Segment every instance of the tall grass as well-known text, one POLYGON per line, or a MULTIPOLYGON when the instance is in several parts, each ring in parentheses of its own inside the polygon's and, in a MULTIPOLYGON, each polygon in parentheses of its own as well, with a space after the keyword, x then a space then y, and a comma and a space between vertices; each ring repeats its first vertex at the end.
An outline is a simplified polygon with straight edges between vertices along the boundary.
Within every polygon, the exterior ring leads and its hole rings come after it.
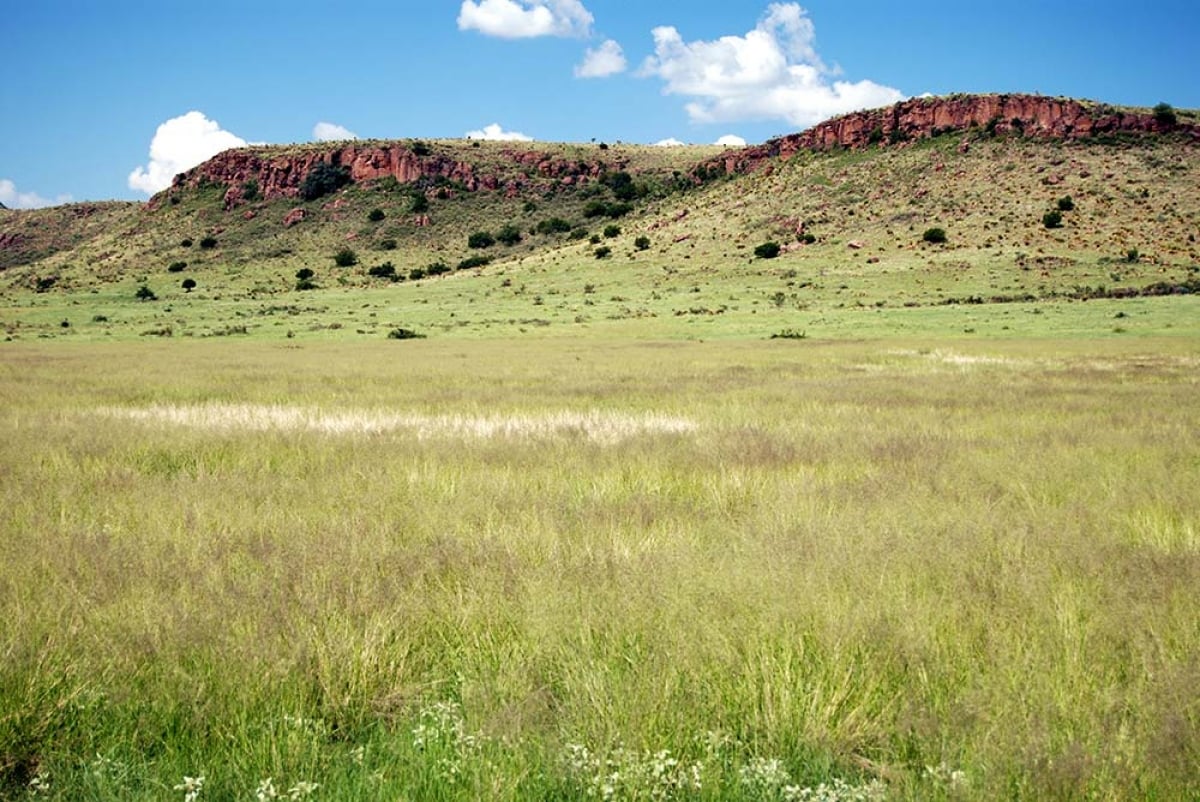
POLYGON ((6 347, 0 366, 0 796, 72 799, 203 798, 630 799, 1186 798, 1200 793, 1200 599, 1196 348, 1179 341, 876 347, 814 344, 418 343, 396 347, 219 345, 6 347), (449 425, 430 438, 412 426, 291 426, 286 420, 687 421, 684 427, 644 426, 621 438, 591 437, 577 425, 541 427, 533 437, 449 425), (304 410, 269 426, 214 426, 150 414, 151 410, 304 410))

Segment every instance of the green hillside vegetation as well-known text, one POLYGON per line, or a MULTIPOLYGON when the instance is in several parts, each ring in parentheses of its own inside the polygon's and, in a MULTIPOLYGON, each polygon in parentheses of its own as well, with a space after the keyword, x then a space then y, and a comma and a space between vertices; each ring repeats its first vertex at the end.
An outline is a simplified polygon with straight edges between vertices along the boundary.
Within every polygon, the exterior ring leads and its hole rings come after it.
MULTIPOLYGON (((624 164, 636 191, 625 201, 605 182, 509 197, 502 191, 465 192, 444 181, 426 186, 428 226, 418 226, 411 210, 416 189, 388 179, 352 186, 315 201, 257 201, 225 211, 223 185, 185 191, 151 211, 135 204, 101 204, 5 214, 2 231, 20 236, 20 247, 1 250, 2 322, 9 337, 130 337, 169 330, 175 336, 206 336, 233 328, 250 336, 381 336, 398 324, 441 336, 497 336, 545 328, 558 335, 586 329, 629 330, 643 336, 766 336, 782 327, 802 328, 812 336, 841 336, 849 332, 933 332, 950 325, 983 333, 1054 330, 1056 318, 1069 329, 1095 334, 1116 311, 1109 300, 1081 309, 1080 298, 1166 293, 1160 285, 1193 288, 1200 262, 1197 150, 1168 138, 1065 144, 976 135, 966 153, 959 152, 964 136, 944 136, 911 147, 805 154, 750 175, 687 180, 703 149, 611 146, 605 157, 624 164), (511 243, 470 248, 472 234, 507 232, 511 243), (167 268, 180 261, 197 286, 187 293, 167 268), (756 248, 766 242, 781 243, 783 253, 771 260, 755 259, 756 248), (301 269, 313 270, 312 290, 297 293, 295 275, 301 269), (136 288, 153 288, 161 303, 135 304, 136 288), (303 222, 285 228, 282 217, 297 207, 308 212, 303 222), (603 238, 614 208, 620 216, 620 236, 603 238), (334 255, 352 249, 357 264, 338 268, 334 255), (927 243, 922 233, 942 228, 947 242, 927 243), (1061 214, 1062 225, 1049 229, 1042 220, 1051 211, 1061 214), (1074 207, 1059 213, 1059 202, 1068 195, 1074 207), (611 249, 607 259, 596 259, 598 246, 611 249)), ((1134 313, 1123 329, 1155 332, 1186 323, 1177 296, 1149 304, 1131 297, 1116 304, 1134 313)), ((434 143, 495 167, 505 158, 500 144, 434 143)))

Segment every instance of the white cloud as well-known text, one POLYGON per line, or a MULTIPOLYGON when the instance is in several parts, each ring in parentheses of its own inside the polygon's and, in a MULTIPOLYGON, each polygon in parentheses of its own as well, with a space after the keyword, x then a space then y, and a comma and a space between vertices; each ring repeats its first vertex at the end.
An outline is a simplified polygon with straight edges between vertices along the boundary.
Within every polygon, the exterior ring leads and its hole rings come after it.
POLYGON ((660 147, 677 147, 687 144, 673 137, 672 138, 664 139, 654 143, 655 146, 660 147))
POLYGON ((627 67, 627 62, 620 44, 613 40, 606 40, 597 49, 587 48, 583 62, 575 68, 574 73, 576 77, 585 78, 594 78, 607 77, 624 71, 627 67))
POLYGON ((747 143, 745 139, 737 135, 729 134, 730 135, 725 135, 716 140, 715 145, 736 148, 745 147, 747 143))
POLYGON ((639 74, 658 77, 665 82, 664 93, 696 98, 685 106, 692 121, 706 123, 778 118, 800 127, 808 127, 838 114, 891 104, 905 98, 898 90, 866 80, 855 83, 832 79, 834 73, 825 66, 815 50, 815 29, 805 10, 796 3, 771 3, 755 29, 742 36, 725 36, 713 41, 685 42, 675 27, 666 26, 653 29, 656 54, 646 59, 639 74))
POLYGON ((496 141, 533 141, 533 138, 522 133, 504 131, 499 124, 494 123, 486 126, 481 130, 471 131, 465 135, 467 139, 474 139, 496 141))
POLYGON ((73 202, 73 196, 66 194, 57 196, 54 200, 48 200, 33 192, 19 192, 13 181, 6 179, 0 179, 0 203, 10 209, 31 209, 73 202))
POLYGON ((146 167, 139 166, 128 176, 128 185, 133 189, 152 194, 169 187, 175 175, 192 168, 224 150, 247 145, 246 141, 231 133, 220 128, 219 124, 198 111, 190 111, 183 115, 166 121, 159 126, 150 145, 150 162, 146 167))
POLYGON ((463 0, 457 22, 460 30, 476 30, 486 35, 510 39, 548 36, 571 37, 585 37, 589 35, 594 18, 579 0, 463 0))
POLYGON ((333 141, 353 140, 358 139, 357 134, 340 125, 322 121, 315 124, 312 134, 313 139, 320 142, 333 141))

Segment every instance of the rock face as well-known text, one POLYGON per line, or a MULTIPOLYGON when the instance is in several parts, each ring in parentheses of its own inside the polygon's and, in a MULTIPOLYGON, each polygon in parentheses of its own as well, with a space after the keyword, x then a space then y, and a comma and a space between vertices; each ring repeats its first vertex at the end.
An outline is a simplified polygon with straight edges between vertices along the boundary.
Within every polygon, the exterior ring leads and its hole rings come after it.
POLYGON ((975 127, 998 134, 1019 133, 1032 138, 1071 140, 1105 134, 1183 132, 1200 141, 1200 127, 1188 124, 1163 124, 1153 114, 1122 111, 1106 105, 1032 95, 1005 94, 1001 95, 966 95, 932 98, 915 98, 888 107, 857 112, 823 122, 805 131, 770 140, 761 145, 729 152, 703 166, 733 173, 753 171, 764 162, 777 158, 788 158, 800 151, 816 151, 839 147, 855 149, 874 144, 896 145, 975 127))
POLYGON ((228 188, 224 199, 227 210, 243 201, 242 187, 251 180, 257 183, 261 198, 268 199, 298 197, 306 176, 317 164, 324 163, 346 168, 355 183, 391 176, 404 184, 439 178, 458 183, 468 191, 501 190, 514 197, 530 182, 577 184, 595 180, 607 170, 620 170, 625 166, 619 163, 581 162, 552 157, 543 152, 510 150, 501 151, 508 163, 505 173, 483 171, 474 164, 431 152, 426 148, 415 149, 402 142, 339 145, 325 150, 314 148, 288 152, 276 148, 243 148, 226 151, 201 165, 175 177, 171 189, 194 188, 206 184, 219 184, 228 188))

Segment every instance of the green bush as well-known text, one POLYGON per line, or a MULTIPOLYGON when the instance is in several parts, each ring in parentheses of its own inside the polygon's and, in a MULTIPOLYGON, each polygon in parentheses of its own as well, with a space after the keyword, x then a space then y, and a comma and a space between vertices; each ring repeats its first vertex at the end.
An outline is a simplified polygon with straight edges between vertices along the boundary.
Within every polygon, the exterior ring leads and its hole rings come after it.
POLYGON ((193 244, 193 240, 190 238, 185 238, 180 242, 180 246, 184 248, 190 248, 193 244))
POLYGON ((781 251, 781 247, 778 242, 768 241, 757 246, 754 251, 755 257, 763 259, 772 259, 777 257, 781 251))
POLYGON ((218 242, 216 238, 212 236, 206 236, 200 240, 199 245, 201 249, 208 250, 216 248, 218 244, 218 242))
POLYGON ((539 222, 535 227, 535 232, 544 235, 569 232, 573 229, 571 223, 563 218, 555 217, 539 222))
POLYGON ((608 204, 603 201, 594 200, 585 205, 583 212, 584 218, 593 218, 607 215, 608 204))
POLYGON ((260 197, 260 188, 256 179, 251 178, 242 183, 242 196, 245 201, 250 202, 257 201, 260 197))
POLYGON ((595 258, 600 259, 604 259, 611 255, 612 251, 610 247, 606 246, 598 247, 594 252, 595 258))
POLYGON ((1051 210, 1043 215, 1042 221, 1045 228, 1050 229, 1060 228, 1062 225, 1062 214, 1057 210, 1051 210))
POLYGON ((377 278, 384 278, 395 281, 397 277, 396 271, 394 265, 389 261, 372 267, 368 269, 368 275, 377 278))
POLYGON ((152 301, 157 300, 156 294, 147 286, 143 284, 137 290, 135 294, 135 298, 141 301, 152 301))
POLYGON ((450 272, 450 268, 444 263, 439 261, 430 264, 425 267, 425 272, 428 277, 433 277, 445 274, 450 272))
POLYGON ((358 263, 356 252, 346 246, 337 252, 333 257, 335 264, 339 267, 352 267, 358 263))
POLYGON ((415 339, 423 339, 427 336, 410 329, 399 327, 390 331, 387 336, 388 339, 402 340, 415 339))
POLYGON ((464 259, 458 263, 456 270, 463 270, 477 268, 487 266, 491 261, 491 257, 480 255, 476 255, 464 259))
POLYGON ((370 211, 368 215, 368 220, 371 222, 379 222, 387 218, 385 213, 382 209, 376 208, 370 211))
POLYGON ((815 235, 811 233, 805 233, 799 237, 799 241, 805 244, 814 244, 817 239, 815 235))
POLYGON ((932 244, 941 244, 947 242, 947 235, 944 229, 937 227, 932 227, 925 230, 922 236, 923 241, 932 244))
POLYGON ((634 243, 637 250, 642 251, 649 249, 651 245, 651 241, 649 237, 644 235, 636 238, 634 243))
POLYGON ((313 290, 318 289, 318 285, 310 279, 302 279, 297 282, 295 289, 301 291, 313 290))
POLYGON ((1140 257, 1139 251, 1135 248, 1130 248, 1125 255, 1125 261, 1129 263, 1135 263, 1139 261, 1140 257))
POLYGON ((1177 116, 1172 106, 1167 103, 1163 102, 1156 105, 1153 110, 1155 120, 1160 124, 1166 126, 1173 126, 1177 124, 1177 116))
POLYGON ((350 183, 351 178, 347 168, 323 162, 313 167, 306 176, 302 183, 300 193, 303 200, 310 201, 331 193, 350 183))
POLYGON ((393 238, 387 238, 379 241, 379 249, 385 251, 391 251, 397 249, 397 240, 393 238))
POLYGON ((513 224, 507 224, 499 230, 496 236, 497 240, 501 243, 507 246, 513 246, 521 242, 522 236, 519 228, 513 224))
POLYGON ((621 229, 619 225, 611 224, 604 228, 603 235, 606 238, 615 238, 621 234, 621 229))
POLYGON ((169 273, 176 273, 181 272, 187 268, 187 262, 183 261, 175 261, 170 264, 167 269, 169 273))
POLYGON ((409 280, 418 281, 426 277, 426 269, 418 267, 411 270, 408 275, 409 280))
POLYGON ((1065 196, 1057 200, 1057 208, 1059 211, 1066 212, 1073 211, 1075 207, 1074 201, 1071 196, 1065 196))
POLYGON ((427 156, 431 154, 431 150, 427 143, 416 139, 411 146, 411 150, 413 154, 419 157, 427 156))
POLYGON ((412 194, 410 212, 414 214, 422 214, 428 211, 430 205, 428 199, 424 193, 419 192, 412 194))
POLYGON ((495 244, 495 238, 490 232, 484 231, 479 231, 469 235, 468 240, 468 247, 474 249, 485 249, 495 244))

